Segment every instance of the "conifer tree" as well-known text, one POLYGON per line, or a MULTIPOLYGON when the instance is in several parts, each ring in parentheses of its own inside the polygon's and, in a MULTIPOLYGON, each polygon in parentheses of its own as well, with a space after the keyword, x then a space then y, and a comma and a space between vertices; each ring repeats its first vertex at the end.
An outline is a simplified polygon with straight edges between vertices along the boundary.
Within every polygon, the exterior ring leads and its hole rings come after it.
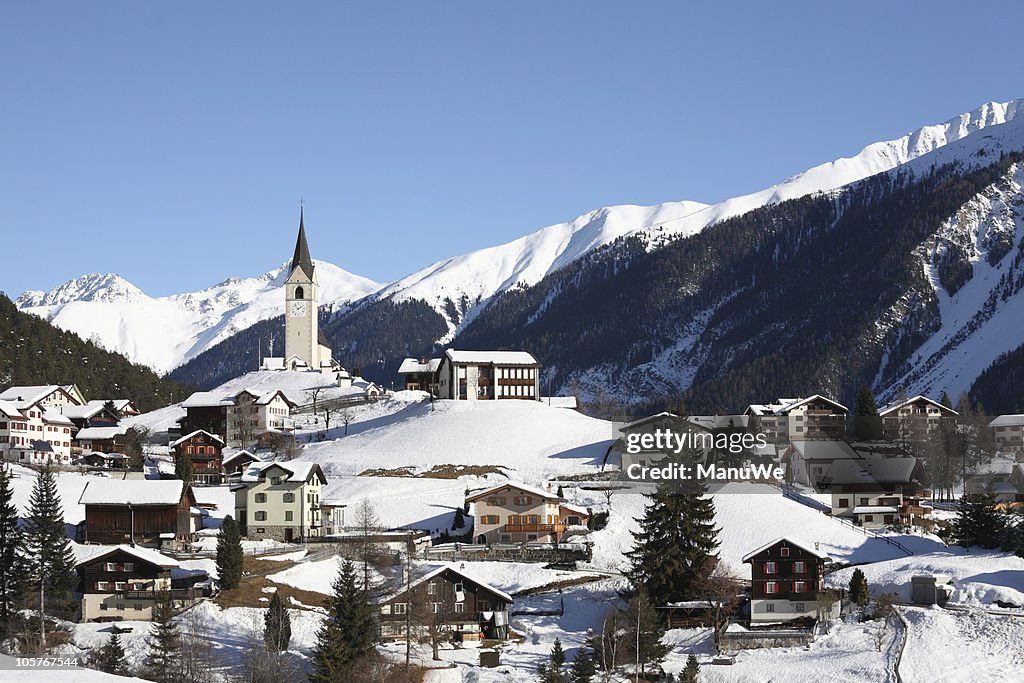
POLYGON ((181 455, 175 458, 175 477, 183 481, 188 485, 192 484, 194 480, 194 468, 190 458, 181 455))
POLYGON ((465 524, 465 520, 464 515, 461 508, 456 508, 453 521, 452 528, 455 529, 460 529, 464 528, 465 524))
POLYGON ((854 435, 856 439, 864 441, 878 440, 882 438, 882 431, 881 422, 873 393, 869 384, 863 384, 858 391, 854 413, 854 435))
POLYGON ((578 652, 569 672, 568 683, 592 683, 593 679, 596 674, 596 668, 592 653, 585 647, 581 647, 578 652))
POLYGON ((13 492, 10 467, 5 463, 0 463, 0 639, 10 632, 12 620, 14 616, 14 606, 17 583, 17 573, 20 568, 18 561, 18 553, 22 540, 18 524, 18 510, 13 501, 13 492))
POLYGON ((665 632, 665 625, 643 589, 630 602, 626 615, 625 624, 629 632, 624 642, 627 661, 640 664, 640 676, 644 678, 648 665, 661 663, 671 649, 662 642, 665 632))
POLYGON ((538 668, 538 679, 539 683, 567 683, 567 676, 564 667, 566 657, 559 638, 556 638, 547 662, 541 664, 538 668))
POLYGON ((680 683, 697 683, 699 679, 700 666, 695 654, 690 653, 687 659, 685 667, 680 675, 680 683))
POLYGON ((279 592, 275 591, 271 600, 265 619, 264 639, 267 647, 271 652, 281 652, 287 650, 291 637, 291 631, 290 616, 281 599, 279 592))
POLYGON ((152 609, 152 621, 149 634, 146 639, 148 650, 146 665, 147 678, 158 683, 177 683, 180 674, 182 650, 181 635, 173 619, 175 615, 170 592, 162 591, 152 609))
POLYGON ((330 683, 344 678, 343 671, 370 653, 376 640, 376 626, 366 590, 357 585, 355 567, 347 558, 342 565, 332 585, 333 594, 329 600, 328 614, 317 634, 317 642, 313 654, 313 672, 309 678, 315 683, 330 683))
POLYGON ((107 642, 94 653, 90 661, 91 667, 104 672, 117 675, 127 675, 128 667, 125 658, 125 652, 118 633, 112 632, 107 642))
POLYGON ((862 570, 858 568, 854 570, 849 583, 849 594, 851 602, 863 607, 867 604, 868 598, 868 586, 866 578, 862 570))
POLYGON ((950 524, 950 534, 957 543, 964 547, 976 546, 988 549, 997 548, 1003 543, 1007 535, 1009 525, 1006 516, 995 508, 993 499, 989 496, 975 496, 963 502, 960 507, 959 516, 950 524))
POLYGON ((37 475, 30 497, 28 514, 23 532, 22 559, 21 563, 26 589, 40 611, 64 618, 69 617, 74 613, 76 606, 73 599, 73 592, 77 584, 77 576, 70 542, 66 535, 64 517, 54 472, 50 467, 44 467, 37 475))
POLYGON ((626 553, 632 564, 630 577, 635 587, 644 589, 651 603, 658 605, 687 599, 698 580, 712 570, 715 562, 712 554, 718 545, 713 500, 705 495, 706 489, 703 483, 694 480, 663 485, 654 493, 649 495, 650 502, 640 523, 640 531, 634 533, 634 548, 626 553))
POLYGON ((949 395, 946 391, 943 391, 940 400, 940 404, 946 408, 953 409, 953 405, 951 399, 949 395))
POLYGON ((220 578, 220 584, 223 589, 233 589, 238 587, 242 578, 244 555, 241 545, 241 539, 239 527, 231 515, 225 517, 218 535, 216 559, 216 564, 220 578))

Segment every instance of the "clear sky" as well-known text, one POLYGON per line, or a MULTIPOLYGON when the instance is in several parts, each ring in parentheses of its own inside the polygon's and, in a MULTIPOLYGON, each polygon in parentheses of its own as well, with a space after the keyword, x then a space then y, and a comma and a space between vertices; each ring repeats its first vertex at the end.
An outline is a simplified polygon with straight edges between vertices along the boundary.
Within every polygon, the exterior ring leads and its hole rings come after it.
POLYGON ((47 289, 85 272, 118 272, 153 296, 202 288, 234 275, 255 276, 283 262, 292 252, 300 197, 304 197, 312 255, 383 283, 442 258, 503 242, 605 205, 689 199, 710 202, 766 187, 796 172, 981 105, 1024 96, 1023 8, 1019 2, 702 3, 700 8, 681 2, 496 2, 80 2, 4 3, 0 8, 0 254, 0 288, 13 297, 26 289, 47 289))

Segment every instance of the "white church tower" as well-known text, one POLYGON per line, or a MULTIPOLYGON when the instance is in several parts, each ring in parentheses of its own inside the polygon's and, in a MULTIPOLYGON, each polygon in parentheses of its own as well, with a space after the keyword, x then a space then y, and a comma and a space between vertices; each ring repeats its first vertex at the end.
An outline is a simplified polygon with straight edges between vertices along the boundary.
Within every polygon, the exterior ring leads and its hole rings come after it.
POLYGON ((322 366, 330 366, 332 362, 331 348, 325 344, 319 329, 318 316, 318 283, 314 265, 310 256, 304 226, 303 212, 300 207, 300 222, 297 240, 288 278, 285 284, 285 361, 290 369, 300 368, 303 362, 310 370, 320 370, 322 366))

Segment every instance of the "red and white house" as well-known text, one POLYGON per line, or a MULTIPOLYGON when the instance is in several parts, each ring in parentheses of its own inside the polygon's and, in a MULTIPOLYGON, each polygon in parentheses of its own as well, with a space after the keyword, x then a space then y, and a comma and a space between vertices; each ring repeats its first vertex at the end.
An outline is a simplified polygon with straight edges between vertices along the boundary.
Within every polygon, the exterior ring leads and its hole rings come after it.
POLYGON ((11 387, 0 394, 0 453, 6 460, 27 464, 49 464, 63 466, 71 464, 71 449, 74 423, 60 412, 60 406, 77 405, 79 393, 75 387, 52 386, 37 386, 11 387))
MULTIPOLYGON (((775 540, 747 554, 741 561, 751 564, 752 594, 750 623, 784 622, 802 618, 815 619, 821 618, 817 602, 818 594, 823 588, 824 565, 832 559, 814 545, 783 537, 775 540)), ((838 616, 839 602, 832 607, 836 612, 828 618, 838 616)))

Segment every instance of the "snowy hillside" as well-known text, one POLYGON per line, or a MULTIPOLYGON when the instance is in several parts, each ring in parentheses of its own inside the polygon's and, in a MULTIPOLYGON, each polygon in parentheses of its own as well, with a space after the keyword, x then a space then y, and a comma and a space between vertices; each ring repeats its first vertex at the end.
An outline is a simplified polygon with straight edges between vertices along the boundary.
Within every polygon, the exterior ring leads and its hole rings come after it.
MULTIPOLYGON (((20 309, 44 317, 60 328, 72 331, 111 350, 121 352, 132 360, 166 372, 256 322, 283 314, 283 289, 286 264, 255 278, 230 278, 205 290, 152 298, 117 275, 87 275, 64 284, 47 293, 32 291, 23 294, 15 301, 20 309)), ((379 289, 379 284, 322 261, 316 261, 322 301, 341 307, 379 289)))

